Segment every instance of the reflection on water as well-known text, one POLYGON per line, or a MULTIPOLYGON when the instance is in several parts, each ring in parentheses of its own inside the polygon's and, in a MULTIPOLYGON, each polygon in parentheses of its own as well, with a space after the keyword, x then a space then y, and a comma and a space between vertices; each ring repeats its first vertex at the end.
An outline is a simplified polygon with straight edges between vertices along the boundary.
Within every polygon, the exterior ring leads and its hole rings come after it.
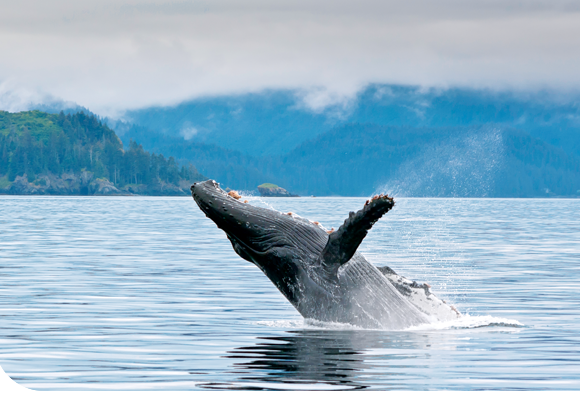
MULTIPOLYGON (((225 236, 188 198, 89 198, 0 196, 0 366, 18 383, 35 390, 186 390, 233 389, 361 389, 365 390, 580 389, 580 227, 577 222, 580 211, 579 200, 441 199, 399 199, 395 208, 373 228, 360 250, 375 265, 388 265, 404 276, 432 284, 434 293, 471 315, 451 324, 436 324, 398 332, 376 331, 304 321, 260 270, 236 256, 225 236)), ((366 199, 280 198, 266 201, 277 210, 291 211, 329 227, 338 227, 350 211, 358 209, 366 199)))
MULTIPOLYGON (((485 317, 447 329, 433 329, 393 332, 343 329, 339 330, 304 327, 306 329, 286 331, 278 335, 257 338, 254 345, 237 347, 221 357, 231 360, 226 381, 203 382, 197 385, 202 388, 243 390, 281 389, 316 390, 432 390, 459 389, 471 386, 486 389, 500 386, 505 389, 549 389, 556 385, 570 389, 578 388, 577 371, 564 366, 561 362, 575 364, 580 361, 579 354, 570 354, 566 357, 540 360, 538 354, 551 350, 557 353, 559 345, 548 344, 525 327, 513 325, 513 321, 499 321, 485 317), (544 369, 530 370, 530 366, 546 368, 551 365, 555 370, 549 372, 544 369)), ((568 346, 580 344, 580 340, 568 338, 562 341, 568 346)))
MULTIPOLYGON (((364 350, 377 345, 377 340, 372 340, 372 346, 370 342, 373 335, 361 335, 356 332, 302 332, 293 332, 293 336, 262 338, 263 342, 250 347, 241 347, 231 352, 227 357, 239 360, 234 366, 238 372, 243 374, 262 371, 266 374, 261 379, 267 382, 314 384, 322 383, 337 386, 336 390, 345 391, 357 391, 366 387, 357 381, 357 376, 364 368, 364 350)), ((257 377, 247 377, 246 380, 255 380, 257 377)))
POLYGON ((226 357, 235 360, 232 366, 241 383, 226 386, 237 389, 262 387, 266 384, 273 384, 272 388, 279 384, 306 387, 311 389, 320 388, 329 389, 328 384, 338 389, 361 389, 369 387, 357 381, 357 376, 364 370, 365 350, 382 346, 382 340, 371 332, 343 331, 293 331, 284 336, 259 338, 260 342, 254 346, 242 347, 229 351, 226 357))

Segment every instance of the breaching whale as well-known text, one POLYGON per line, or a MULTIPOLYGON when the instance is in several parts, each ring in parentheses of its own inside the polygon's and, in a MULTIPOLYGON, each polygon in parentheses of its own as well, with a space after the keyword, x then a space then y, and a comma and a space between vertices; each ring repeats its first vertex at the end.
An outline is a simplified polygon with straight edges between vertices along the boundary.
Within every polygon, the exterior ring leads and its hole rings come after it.
POLYGON ((397 274, 388 267, 377 268, 370 263, 356 250, 374 224, 394 206, 394 199, 385 195, 376 196, 366 202, 363 208, 356 213, 352 212, 336 231, 329 233, 310 220, 288 213, 253 206, 227 194, 214 180, 194 183, 191 188, 193 198, 205 215, 224 231, 238 255, 259 267, 303 317, 326 322, 345 323, 364 328, 396 330, 437 321, 444 321, 459 318, 460 314, 456 309, 437 298, 429 289, 429 285, 420 285, 397 274))

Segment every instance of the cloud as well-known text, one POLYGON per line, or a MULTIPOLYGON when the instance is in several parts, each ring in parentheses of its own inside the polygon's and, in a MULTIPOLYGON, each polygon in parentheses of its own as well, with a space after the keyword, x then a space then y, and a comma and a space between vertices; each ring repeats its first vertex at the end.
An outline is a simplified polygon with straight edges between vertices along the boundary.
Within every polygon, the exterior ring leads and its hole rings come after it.
POLYGON ((537 89, 580 90, 580 6, 570 1, 488 1, 469 2, 456 0, 426 1, 297 1, 287 2, 255 1, 165 1, 107 0, 84 2, 65 0, 21 0, 0 5, 0 82, 19 82, 30 91, 46 93, 81 104, 101 114, 112 115, 124 109, 156 105, 170 105, 193 97, 251 92, 271 88, 298 89, 306 92, 304 103, 316 111, 329 104, 342 104, 368 83, 394 83, 430 86, 462 86, 533 90, 537 89))
POLYGON ((181 136, 186 140, 189 140, 194 137, 198 133, 198 129, 192 126, 191 126, 189 122, 187 122, 182 128, 180 132, 181 136))
POLYGON ((43 100, 43 97, 39 94, 25 89, 16 84, 12 80, 8 80, 0 83, 0 110, 12 112, 17 112, 25 110, 28 110, 31 105, 43 100))

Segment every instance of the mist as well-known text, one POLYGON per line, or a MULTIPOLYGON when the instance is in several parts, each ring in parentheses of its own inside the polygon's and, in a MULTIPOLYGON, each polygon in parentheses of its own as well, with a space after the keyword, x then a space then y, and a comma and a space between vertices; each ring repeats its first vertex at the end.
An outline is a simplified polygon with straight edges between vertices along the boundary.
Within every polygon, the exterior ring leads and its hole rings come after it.
POLYGON ((407 84, 443 88, 453 86, 527 91, 532 90, 579 91, 580 87, 580 5, 566 1, 481 1, 477 3, 447 0, 435 3, 424 1, 397 2, 393 1, 315 1, 270 2, 256 1, 96 1, 88 2, 28 0, 1 5, 0 17, 0 107, 16 111, 39 99, 58 99, 73 101, 102 115, 117 116, 125 110, 157 105, 171 105, 197 97, 258 92, 265 89, 293 89, 302 92, 303 104, 316 112, 330 105, 348 104, 355 94, 370 83, 407 84))

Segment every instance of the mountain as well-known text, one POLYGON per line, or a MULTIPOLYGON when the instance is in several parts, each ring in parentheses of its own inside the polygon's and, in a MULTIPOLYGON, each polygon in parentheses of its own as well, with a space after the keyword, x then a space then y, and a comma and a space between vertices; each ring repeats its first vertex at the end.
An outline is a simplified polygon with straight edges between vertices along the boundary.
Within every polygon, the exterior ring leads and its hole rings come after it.
POLYGON ((94 116, 82 112, 74 114, 50 114, 38 111, 14 113, 0 111, 0 193, 11 194, 140 194, 187 195, 190 182, 205 179, 191 164, 179 168, 174 158, 165 159, 163 155, 150 154, 132 140, 126 152, 117 135, 94 116))
POLYGON ((369 85, 348 103, 331 106, 314 111, 306 105, 302 92, 283 90, 231 96, 211 97, 192 100, 172 107, 155 107, 129 111, 124 118, 143 132, 142 139, 144 145, 156 137, 190 139, 200 143, 212 144, 253 156, 283 155, 307 140, 311 140, 335 127, 350 123, 372 124, 386 126, 413 127, 468 127, 489 124, 521 130, 567 152, 580 156, 580 96, 541 92, 531 93, 465 89, 424 89, 419 87, 388 85, 369 85))
POLYGON ((527 197, 578 196, 580 155, 580 101, 578 96, 544 92, 522 93, 464 89, 423 89, 416 87, 388 85, 369 85, 349 102, 328 107, 309 108, 304 93, 296 91, 275 91, 197 99, 172 107, 157 107, 128 111, 124 121, 102 120, 124 141, 127 154, 136 151, 132 142, 141 143, 141 149, 171 157, 180 165, 195 164, 201 173, 237 190, 253 190, 264 182, 274 183, 300 195, 368 195, 380 191, 406 196, 462 196, 527 197))

